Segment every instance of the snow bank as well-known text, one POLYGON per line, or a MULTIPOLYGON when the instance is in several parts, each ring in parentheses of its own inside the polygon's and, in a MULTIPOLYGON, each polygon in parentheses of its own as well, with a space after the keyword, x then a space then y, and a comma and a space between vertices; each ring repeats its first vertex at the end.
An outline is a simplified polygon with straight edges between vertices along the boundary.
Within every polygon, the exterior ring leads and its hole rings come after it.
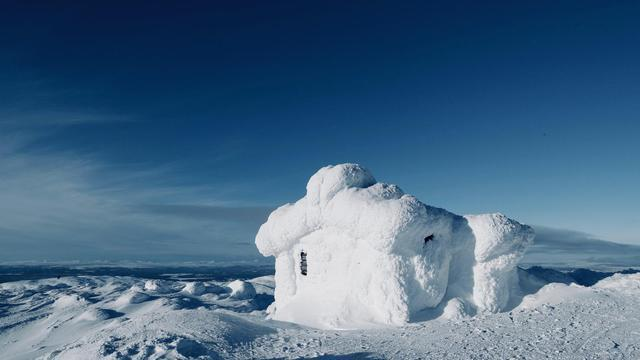
POLYGON ((61 309, 76 306, 83 306, 87 304, 86 300, 78 295, 71 295, 63 294, 58 297, 53 304, 53 307, 57 309, 61 309))
POLYGON ((624 274, 618 273, 611 276, 600 281, 593 286, 594 288, 601 289, 613 290, 622 292, 630 294, 640 294, 640 273, 630 274, 624 274))
POLYGON ((261 227, 256 237, 256 245, 262 254, 276 257, 275 304, 270 308, 271 318, 323 328, 356 328, 379 324, 401 325, 421 310, 438 306, 446 298, 459 297, 480 311, 499 311, 504 307, 517 284, 516 264, 534 237, 531 228, 498 214, 463 217, 438 208, 427 206, 395 185, 378 183, 369 171, 356 163, 324 167, 311 177, 308 183, 306 196, 292 204, 287 204, 275 210, 261 227))
POLYGON ((586 296, 590 294, 591 290, 586 287, 572 283, 568 285, 560 283, 551 283, 541 288, 537 293, 525 296, 522 301, 518 306, 517 309, 533 309, 545 305, 555 305, 578 298, 586 296))

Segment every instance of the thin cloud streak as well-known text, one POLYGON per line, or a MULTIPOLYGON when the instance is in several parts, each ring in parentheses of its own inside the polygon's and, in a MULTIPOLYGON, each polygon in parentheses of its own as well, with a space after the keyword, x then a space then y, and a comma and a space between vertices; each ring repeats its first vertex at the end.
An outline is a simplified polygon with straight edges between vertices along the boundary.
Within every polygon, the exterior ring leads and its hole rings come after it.
POLYGON ((21 129, 25 129, 41 127, 62 126, 67 126, 89 124, 93 125, 104 123, 115 123, 136 121, 133 117, 122 115, 80 112, 51 110, 32 111, 14 110, 9 111, 4 111, 0 112, 0 125, 6 128, 21 129))
POLYGON ((0 159, 0 244, 3 250, 0 254, 0 261, 33 260, 120 260, 135 259, 150 260, 165 259, 206 260, 218 258, 245 258, 258 256, 256 249, 245 247, 239 248, 234 244, 251 242, 261 218, 269 210, 261 207, 241 207, 226 199, 218 198, 219 187, 167 185, 160 184, 153 179, 175 177, 170 171, 154 169, 120 169, 105 164, 95 157, 56 152, 38 152, 27 150, 31 137, 27 134, 4 132, 1 137, 0 159))
POLYGON ((539 226, 534 226, 536 233, 534 244, 526 253, 522 263, 526 266, 537 265, 556 267, 585 267, 620 268, 637 266, 640 262, 640 246, 627 244, 622 244, 599 239, 589 234, 577 231, 539 226))
POLYGON ((224 206, 202 205, 166 204, 150 204, 143 205, 139 208, 142 212, 160 215, 173 216, 191 219, 213 220, 224 221, 261 223, 265 221, 270 213, 275 208, 271 207, 248 206, 244 207, 224 206))

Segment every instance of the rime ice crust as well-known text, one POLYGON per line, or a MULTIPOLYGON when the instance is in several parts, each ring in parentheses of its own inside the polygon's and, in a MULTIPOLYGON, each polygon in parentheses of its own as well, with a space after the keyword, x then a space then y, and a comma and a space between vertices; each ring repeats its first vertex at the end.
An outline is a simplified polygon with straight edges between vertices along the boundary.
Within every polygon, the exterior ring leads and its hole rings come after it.
POLYGON ((260 228, 256 237, 256 244, 262 255, 276 257, 275 302, 269 309, 272 319, 294 322, 321 328, 359 328, 377 325, 400 325, 409 321, 425 309, 433 308, 449 299, 457 298, 461 305, 454 308, 478 311, 499 311, 505 307, 517 285, 515 266, 534 237, 532 229, 500 214, 475 215, 463 217, 422 203, 396 186, 377 182, 369 171, 356 163, 323 167, 309 179, 306 196, 295 203, 282 206, 274 211, 260 228), (307 276, 300 272, 301 251, 306 253, 307 276), (432 240, 424 241, 431 234, 432 240))
POLYGON ((527 247, 531 244, 534 237, 533 230, 529 227, 518 223, 501 214, 485 214, 481 215, 471 215, 465 216, 473 232, 475 239, 475 264, 473 268, 474 280, 473 298, 476 305, 480 309, 492 312, 497 312, 501 310, 507 305, 511 293, 518 290, 518 282, 516 270, 516 266, 524 254, 527 247))

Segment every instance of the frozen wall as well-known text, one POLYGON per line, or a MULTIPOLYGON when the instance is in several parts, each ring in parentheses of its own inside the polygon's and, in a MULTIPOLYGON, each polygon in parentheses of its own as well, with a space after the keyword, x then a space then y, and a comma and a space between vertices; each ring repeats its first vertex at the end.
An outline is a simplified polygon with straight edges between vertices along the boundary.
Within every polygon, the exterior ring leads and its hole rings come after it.
POLYGON ((381 324, 399 325, 408 322, 423 309, 436 307, 446 298, 459 297, 460 302, 482 311, 498 311, 507 304, 511 291, 516 287, 515 265, 534 236, 531 229, 499 214, 462 217, 441 209, 427 206, 394 185, 378 183, 369 171, 356 164, 344 164, 320 169, 307 183, 307 195, 295 203, 285 205, 275 210, 256 235, 256 245, 263 256, 276 256, 275 301, 270 308, 271 318, 323 328, 358 328, 381 324), (301 268, 301 251, 306 253, 307 275, 302 275, 301 268))

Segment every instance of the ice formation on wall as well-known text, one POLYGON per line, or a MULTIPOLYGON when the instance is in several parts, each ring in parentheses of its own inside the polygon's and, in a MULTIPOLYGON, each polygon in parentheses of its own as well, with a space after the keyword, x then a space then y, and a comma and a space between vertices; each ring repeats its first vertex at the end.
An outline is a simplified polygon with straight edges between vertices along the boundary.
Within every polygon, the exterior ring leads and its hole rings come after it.
POLYGON ((447 310, 448 317, 457 317, 453 310, 469 313, 488 311, 495 312, 505 308, 517 286, 516 265, 534 236, 532 229, 500 214, 460 216, 439 208, 427 206, 395 185, 378 183, 369 171, 357 164, 342 164, 321 168, 308 182, 306 196, 292 204, 287 204, 273 211, 256 236, 256 244, 262 255, 276 257, 275 300, 269 310, 272 319, 294 322, 321 328, 358 328, 381 324, 399 325, 412 320, 423 310, 454 303, 447 310))

